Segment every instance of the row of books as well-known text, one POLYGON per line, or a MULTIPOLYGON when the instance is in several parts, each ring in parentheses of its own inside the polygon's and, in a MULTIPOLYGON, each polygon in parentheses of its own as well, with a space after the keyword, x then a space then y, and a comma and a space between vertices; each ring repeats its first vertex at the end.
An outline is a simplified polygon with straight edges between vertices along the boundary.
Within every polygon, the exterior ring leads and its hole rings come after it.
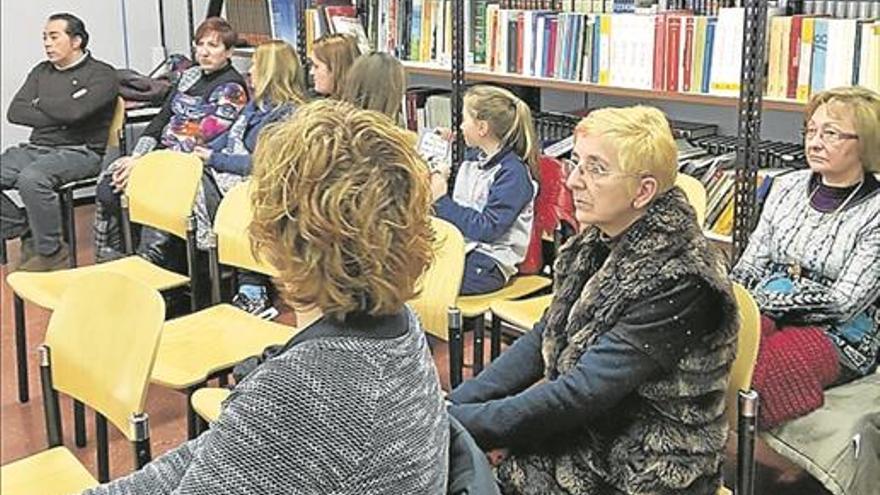
MULTIPOLYGON (((732 235, 734 220, 735 167, 737 138, 730 136, 706 136, 687 141, 692 145, 704 149, 704 154, 695 154, 685 157, 680 153, 679 164, 679 171, 695 177, 704 184, 707 192, 707 213, 704 227, 708 231, 721 236, 732 235)), ((774 177, 792 170, 806 167, 804 148, 802 144, 773 141, 762 141, 759 145, 759 166, 756 176, 756 189, 759 199, 774 177)))
MULTIPOLYGON (((485 11, 477 10, 472 22, 477 28, 467 43, 474 48, 469 55, 470 62, 478 68, 494 72, 551 78, 638 89, 738 95, 742 51, 744 8, 722 8, 717 16, 696 16, 674 11, 649 15, 627 14, 585 14, 581 13, 501 9, 499 3, 482 3, 478 0, 467 0, 485 6, 485 11)), ((403 4, 411 4, 413 8, 409 32, 403 32, 404 59, 448 65, 451 55, 450 0, 398 0, 403 4)), ((388 48, 401 41, 384 39, 379 32, 379 46, 388 48)))
POLYGON ((810 94, 838 86, 859 85, 880 91, 880 21, 859 19, 837 19, 796 15, 792 16, 775 17, 771 18, 768 46, 768 65, 766 94, 770 97, 795 99, 806 102, 810 94))
POLYGON ((801 9, 793 8, 791 14, 821 15, 825 15, 837 18, 875 18, 880 17, 880 1, 876 0, 808 0, 801 3, 801 9))
POLYGON ((313 0, 307 3, 308 7, 300 14, 300 0, 229 0, 226 4, 226 17, 239 34, 240 41, 249 46, 255 46, 269 39, 281 39, 294 46, 298 46, 298 20, 303 15, 306 34, 306 51, 310 54, 314 40, 327 33, 343 33, 351 35, 357 39, 362 52, 366 52, 372 49, 356 9, 351 0, 313 0))

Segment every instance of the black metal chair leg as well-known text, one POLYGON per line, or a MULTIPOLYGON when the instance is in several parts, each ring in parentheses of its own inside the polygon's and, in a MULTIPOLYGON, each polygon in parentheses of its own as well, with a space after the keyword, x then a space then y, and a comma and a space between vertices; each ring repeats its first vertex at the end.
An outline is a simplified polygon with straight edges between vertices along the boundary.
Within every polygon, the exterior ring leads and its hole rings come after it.
POLYGON ((29 401, 27 357, 26 329, 25 322, 25 311, 23 299, 16 294, 13 296, 14 304, 15 336, 19 402, 24 403, 29 401))
POLYGON ((77 257, 77 246, 76 231, 75 214, 73 193, 73 189, 65 189, 61 195, 62 199, 61 204, 64 225, 66 225, 66 234, 69 252, 69 264, 70 268, 75 268, 78 266, 77 257))
POLYGON ((501 318, 497 315, 493 314, 492 317, 490 339, 491 340, 490 347, 490 360, 494 361, 500 355, 501 347, 501 318))
POLYGON ((477 376, 482 371, 484 362, 484 328, 485 324, 483 314, 473 319, 472 325, 473 327, 473 377, 477 376))
POLYGON ((101 414, 96 411, 95 414, 96 436, 96 448, 98 477, 98 481, 102 483, 108 482, 110 478, 109 473, 109 450, 107 424, 107 420, 101 414))
POLYGON ((195 439, 203 431, 207 428, 207 423, 199 417, 193 408, 191 400, 193 393, 200 388, 201 388, 206 384, 202 383, 191 387, 186 390, 186 405, 187 431, 188 439, 195 439))
POLYGON ((448 350, 449 362, 450 384, 450 390, 454 389, 462 382, 463 354, 462 322, 461 311, 457 308, 450 308, 448 311, 448 350))
POLYGON ((85 408, 83 403, 79 400, 73 399, 74 427, 74 433, 75 445, 81 448, 86 446, 87 440, 85 413, 85 408))

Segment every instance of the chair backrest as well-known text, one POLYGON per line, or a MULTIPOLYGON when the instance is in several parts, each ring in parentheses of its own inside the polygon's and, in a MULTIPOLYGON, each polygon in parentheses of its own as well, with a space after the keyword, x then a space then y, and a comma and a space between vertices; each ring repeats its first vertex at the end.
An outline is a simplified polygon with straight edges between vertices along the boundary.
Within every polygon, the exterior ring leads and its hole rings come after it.
POLYGON ((682 189, 686 196, 689 202, 693 207, 696 213, 698 223, 701 228, 704 227, 707 205, 707 193, 705 188, 699 180, 684 173, 678 173, 675 185, 682 189))
POLYGON ((131 415, 143 412, 149 380, 157 351, 165 314, 164 300, 156 290, 123 275, 101 271, 80 276, 72 287, 63 294, 60 304, 52 314, 45 337, 45 345, 49 348, 54 388, 83 402, 102 414, 133 442, 135 437, 129 422, 131 415))
POLYGON ((252 217, 252 209, 250 198, 249 180, 234 187, 227 192, 218 208, 215 218, 213 228, 214 232, 217 236, 218 258, 220 263, 261 273, 271 276, 276 276, 278 272, 272 265, 265 261, 256 259, 252 253, 248 230, 252 217))
POLYGON ((737 303, 740 320, 737 342, 737 356, 732 366, 726 399, 726 417, 731 428, 735 428, 737 421, 737 397, 739 390, 750 390, 752 377, 758 352, 758 347, 760 336, 760 315, 758 307, 750 293, 741 284, 733 283, 734 293, 737 303))
MULTIPOLYGON (((121 97, 117 97, 114 113, 109 128, 109 134, 107 143, 107 147, 113 147, 118 148, 120 144, 120 132, 122 131, 125 119, 125 100, 121 97)), ((125 154, 125 150, 120 150, 120 153, 125 154)))
POLYGON ((137 159, 137 163, 131 173, 126 191, 130 212, 130 221, 150 226, 186 239, 187 220, 190 215, 201 180, 203 167, 201 160, 192 154, 178 152, 167 150, 159 150, 147 154, 137 159))
POLYGON ((447 310, 454 305, 459 293, 464 270, 465 246, 464 239, 460 231, 453 225, 438 218, 432 218, 432 227, 435 233, 434 250, 434 260, 418 282, 420 294, 408 303, 418 315, 426 332, 448 342, 448 331, 447 310))

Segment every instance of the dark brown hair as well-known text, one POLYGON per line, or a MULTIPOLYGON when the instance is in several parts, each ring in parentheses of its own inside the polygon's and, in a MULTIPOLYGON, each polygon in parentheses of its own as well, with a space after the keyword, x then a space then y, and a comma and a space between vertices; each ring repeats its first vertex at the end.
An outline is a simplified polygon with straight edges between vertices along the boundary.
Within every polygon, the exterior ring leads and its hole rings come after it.
POLYGON ((211 34, 216 33, 226 49, 230 49, 236 46, 238 36, 236 32, 230 24, 226 20, 221 17, 209 17, 200 24, 194 34, 194 43, 198 43, 202 38, 211 34))

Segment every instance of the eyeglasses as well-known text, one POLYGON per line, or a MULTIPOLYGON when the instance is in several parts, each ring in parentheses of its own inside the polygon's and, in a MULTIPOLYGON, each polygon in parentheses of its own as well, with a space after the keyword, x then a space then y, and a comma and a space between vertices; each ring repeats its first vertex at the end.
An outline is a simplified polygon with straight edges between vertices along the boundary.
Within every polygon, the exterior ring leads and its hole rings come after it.
POLYGON ((821 130, 814 128, 808 128, 801 131, 803 137, 806 143, 807 142, 813 139, 817 134, 822 142, 828 145, 835 145, 844 140, 859 139, 859 135, 855 134, 842 132, 830 128, 821 130))
POLYGON ((571 159, 562 159, 563 170, 567 178, 577 171, 578 177, 589 176, 591 180, 601 179, 615 175, 620 176, 640 176, 644 174, 618 171, 609 171, 602 162, 594 158, 587 158, 581 163, 571 159))

